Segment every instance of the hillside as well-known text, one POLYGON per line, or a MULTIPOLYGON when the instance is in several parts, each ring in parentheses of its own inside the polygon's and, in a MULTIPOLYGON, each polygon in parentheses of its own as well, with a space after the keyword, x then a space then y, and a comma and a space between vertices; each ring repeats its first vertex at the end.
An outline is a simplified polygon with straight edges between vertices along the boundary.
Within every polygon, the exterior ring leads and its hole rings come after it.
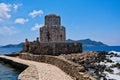
POLYGON ((88 39, 78 40, 73 40, 69 39, 65 41, 70 42, 80 42, 84 45, 82 46, 109 46, 105 44, 99 41, 99 42, 91 40, 92 39, 88 39))
POLYGON ((24 43, 19 43, 21 44, 10 44, 3 46, 0 47, 4 48, 19 48, 20 47, 21 48, 22 47, 24 43))
MULTIPOLYGON (((101 42, 94 41, 90 39, 77 40, 67 39, 66 42, 80 42, 84 45, 82 46, 107 46, 107 45, 101 42)), ((24 43, 19 43, 21 44, 11 44, 3 46, 0 46, 0 47, 5 48, 9 48, 13 47, 11 48, 18 47, 22 47, 24 43)))

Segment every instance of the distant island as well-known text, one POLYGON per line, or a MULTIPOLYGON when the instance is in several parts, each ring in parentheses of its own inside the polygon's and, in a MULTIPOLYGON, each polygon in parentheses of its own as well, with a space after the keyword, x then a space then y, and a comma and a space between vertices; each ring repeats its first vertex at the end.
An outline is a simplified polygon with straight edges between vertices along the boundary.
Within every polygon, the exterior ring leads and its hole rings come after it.
POLYGON ((108 46, 108 45, 103 43, 103 42, 91 40, 92 39, 87 39, 77 40, 67 39, 66 42, 79 42, 83 44, 83 46, 108 46))
MULTIPOLYGON (((80 42, 84 45, 82 46, 108 46, 108 45, 101 42, 90 40, 92 39, 87 39, 77 40, 67 39, 66 42, 80 42)), ((4 46, 0 46, 0 47, 5 48, 19 48, 23 47, 23 43, 24 45, 23 41, 22 43, 16 44, 9 44, 4 46)))
POLYGON ((22 47, 24 43, 22 42, 23 43, 15 44, 9 44, 4 46, 0 46, 2 48, 21 48, 22 47))

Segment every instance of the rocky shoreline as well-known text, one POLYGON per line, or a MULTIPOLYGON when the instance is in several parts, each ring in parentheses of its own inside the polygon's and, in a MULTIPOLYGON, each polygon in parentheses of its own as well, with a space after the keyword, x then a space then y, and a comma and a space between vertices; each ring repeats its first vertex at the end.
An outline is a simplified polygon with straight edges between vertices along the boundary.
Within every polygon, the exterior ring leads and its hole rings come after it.
POLYGON ((116 62, 111 58, 113 58, 118 57, 116 58, 120 58, 120 54, 119 54, 112 52, 107 53, 109 52, 101 52, 89 51, 85 51, 87 52, 83 52, 82 54, 76 54, 60 55, 61 56, 62 56, 68 60, 69 60, 85 67, 85 72, 89 74, 95 78, 95 79, 100 80, 109 80, 107 79, 114 80, 118 80, 120 77, 120 61, 116 62), (116 69, 117 71, 117 72, 115 71, 116 69), (113 77, 116 76, 118 77, 113 77))
MULTIPOLYGON (((29 57, 31 61, 32 59, 31 60, 32 55, 34 60, 35 58, 35 60, 32 61, 34 61, 39 60, 44 62, 44 58, 45 60, 46 58, 45 63, 47 63, 51 64, 51 61, 53 65, 57 65, 56 63, 57 61, 56 61, 57 59, 58 59, 58 62, 59 62, 59 61, 58 57, 59 58, 61 59, 62 58, 72 62, 80 65, 84 67, 84 71, 82 71, 82 72, 91 76, 97 80, 119 80, 120 76, 120 54, 116 52, 101 52, 89 51, 85 51, 85 52, 77 54, 73 53, 74 54, 62 54, 58 56, 54 56, 52 57, 51 55, 51 57, 43 55, 43 58, 41 54, 41 59, 40 56, 37 55, 34 56, 32 54, 28 53, 25 55, 22 56, 29 60, 29 57), (56 59, 53 61, 52 59, 56 59), (39 59, 37 58, 39 57, 39 59), (53 63, 55 62, 55 64, 53 63), (46 61, 47 60, 49 61, 46 61)), ((16 52, 18 53, 14 54, 16 53, 12 54, 6 56, 19 57, 20 57, 21 53, 16 52)), ((37 61, 38 63, 40 61, 37 61)), ((61 65, 64 66, 66 65, 61 65)), ((28 70, 27 73, 29 70, 28 68, 28 70)))

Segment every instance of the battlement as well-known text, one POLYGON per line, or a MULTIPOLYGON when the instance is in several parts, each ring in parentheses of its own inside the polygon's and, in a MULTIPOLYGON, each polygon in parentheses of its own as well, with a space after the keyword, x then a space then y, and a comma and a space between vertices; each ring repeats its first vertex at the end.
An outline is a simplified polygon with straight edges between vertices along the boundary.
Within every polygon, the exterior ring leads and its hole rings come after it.
POLYGON ((71 43, 65 42, 66 38, 66 30, 64 26, 61 26, 60 16, 58 16, 55 14, 49 14, 51 15, 46 15, 45 18, 45 25, 40 28, 40 40, 39 38, 35 39, 37 40, 33 42, 29 42, 26 38, 26 41, 23 47, 23 52, 28 52, 33 54, 44 55, 57 55, 64 54, 77 53, 81 53, 82 51, 82 44, 80 43, 76 43, 78 42, 71 43))
POLYGON ((58 16, 55 14, 48 14, 50 15, 46 15, 45 18, 45 25, 48 26, 56 25, 60 26, 61 24, 61 20, 60 16, 58 16))

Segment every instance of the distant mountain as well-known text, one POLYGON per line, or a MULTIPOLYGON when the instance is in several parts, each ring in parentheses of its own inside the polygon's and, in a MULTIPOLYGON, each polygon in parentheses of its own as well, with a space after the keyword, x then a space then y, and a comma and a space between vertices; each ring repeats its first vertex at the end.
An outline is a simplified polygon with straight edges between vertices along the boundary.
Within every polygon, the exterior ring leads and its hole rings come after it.
POLYGON ((21 48, 22 47, 24 43, 19 43, 21 44, 11 44, 3 46, 0 47, 4 48, 19 48, 20 47, 21 48))
MULTIPOLYGON (((109 46, 101 42, 94 41, 90 39, 76 40, 69 39, 65 41, 68 42, 79 42, 83 44, 83 46, 109 46)), ((19 43, 21 44, 11 44, 3 46, 0 46, 0 47, 5 48, 19 48, 20 47, 21 48, 22 47, 24 43, 19 43)))
POLYGON ((78 40, 73 40, 69 39, 65 41, 70 42, 80 42, 84 45, 82 46, 109 46, 105 44, 99 41, 99 42, 91 40, 92 39, 88 39, 78 40))

